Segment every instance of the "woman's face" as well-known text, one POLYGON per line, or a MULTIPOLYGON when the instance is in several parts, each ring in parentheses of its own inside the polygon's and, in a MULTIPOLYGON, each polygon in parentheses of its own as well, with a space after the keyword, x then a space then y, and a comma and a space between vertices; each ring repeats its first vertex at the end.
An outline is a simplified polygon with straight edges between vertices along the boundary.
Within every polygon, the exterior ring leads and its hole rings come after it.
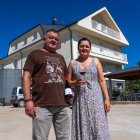
POLYGON ((88 41, 84 40, 82 42, 81 40, 80 46, 79 44, 78 49, 80 56, 84 56, 82 57, 86 56, 90 56, 89 55, 91 48, 91 47, 88 41))

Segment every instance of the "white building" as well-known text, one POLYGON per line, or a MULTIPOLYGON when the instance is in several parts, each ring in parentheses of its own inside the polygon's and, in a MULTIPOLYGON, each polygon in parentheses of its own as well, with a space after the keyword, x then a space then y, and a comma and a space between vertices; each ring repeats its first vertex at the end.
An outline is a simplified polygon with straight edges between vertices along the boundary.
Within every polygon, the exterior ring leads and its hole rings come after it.
POLYGON ((10 42, 9 50, 8 52, 8 56, 0 60, 0 69, 21 69, 22 71, 27 55, 33 50, 38 49, 43 47, 43 37, 45 32, 49 29, 55 29, 59 31, 61 38, 61 42, 57 52, 61 53, 64 56, 67 63, 68 64, 71 59, 76 59, 78 55, 77 44, 78 40, 83 37, 86 37, 91 40, 92 45, 92 49, 90 55, 93 57, 98 57, 101 62, 103 67, 104 73, 110 72, 114 72, 122 69, 124 64, 128 64, 127 58, 127 54, 124 54, 121 52, 123 47, 129 45, 129 43, 128 42, 119 28, 106 8, 105 7, 87 16, 76 22, 66 26, 54 24, 50 25, 42 25, 40 24, 34 27, 28 31, 10 42))

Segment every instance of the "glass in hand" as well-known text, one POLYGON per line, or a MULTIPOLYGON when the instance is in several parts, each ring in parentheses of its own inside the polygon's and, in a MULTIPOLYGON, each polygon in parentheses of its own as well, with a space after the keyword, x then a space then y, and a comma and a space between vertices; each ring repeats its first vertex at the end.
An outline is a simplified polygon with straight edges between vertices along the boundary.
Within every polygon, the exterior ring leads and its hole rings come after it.
POLYGON ((83 70, 78 73, 80 73, 79 78, 79 79, 84 80, 86 80, 86 72, 87 71, 83 70))

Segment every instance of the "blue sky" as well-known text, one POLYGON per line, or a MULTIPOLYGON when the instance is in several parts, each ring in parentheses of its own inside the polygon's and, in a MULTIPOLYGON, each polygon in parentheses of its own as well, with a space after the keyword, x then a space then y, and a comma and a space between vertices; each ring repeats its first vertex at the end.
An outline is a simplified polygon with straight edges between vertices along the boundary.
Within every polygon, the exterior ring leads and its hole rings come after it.
POLYGON ((0 59, 6 57, 9 45, 9 42, 38 24, 51 24, 52 17, 57 17, 57 23, 60 24, 62 23, 62 16, 63 18, 63 24, 67 25, 84 17, 94 12, 103 7, 106 7, 115 21, 122 32, 128 41, 130 45, 123 48, 123 53, 128 54, 128 60, 129 64, 124 67, 137 66, 137 63, 140 59, 140 14, 139 16, 140 10, 140 0, 49 0, 20 0, 22 1, 16 0, 1 0, 0 3, 0 59))

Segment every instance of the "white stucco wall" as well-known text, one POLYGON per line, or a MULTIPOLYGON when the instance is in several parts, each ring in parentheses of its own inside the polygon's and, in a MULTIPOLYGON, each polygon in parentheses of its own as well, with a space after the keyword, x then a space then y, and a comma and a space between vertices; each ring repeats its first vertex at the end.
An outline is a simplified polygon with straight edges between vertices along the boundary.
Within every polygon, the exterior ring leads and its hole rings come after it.
POLYGON ((41 29, 40 30, 40 26, 39 26, 35 28, 22 36, 11 42, 9 49, 8 55, 9 55, 20 50, 21 49, 25 48, 34 43, 40 40, 43 35, 43 33, 41 29), (37 38, 35 39, 33 39, 33 35, 36 34, 37 34, 37 38), (28 43, 24 44, 24 40, 28 41, 26 42, 28 43), (15 49, 15 43, 17 45, 17 49, 15 49))
POLYGON ((71 59, 71 46, 70 37, 70 33, 67 29, 67 31, 61 34, 61 42, 60 40, 61 44, 60 42, 60 48, 56 51, 59 53, 64 56, 65 60, 67 64, 68 65, 71 59))

